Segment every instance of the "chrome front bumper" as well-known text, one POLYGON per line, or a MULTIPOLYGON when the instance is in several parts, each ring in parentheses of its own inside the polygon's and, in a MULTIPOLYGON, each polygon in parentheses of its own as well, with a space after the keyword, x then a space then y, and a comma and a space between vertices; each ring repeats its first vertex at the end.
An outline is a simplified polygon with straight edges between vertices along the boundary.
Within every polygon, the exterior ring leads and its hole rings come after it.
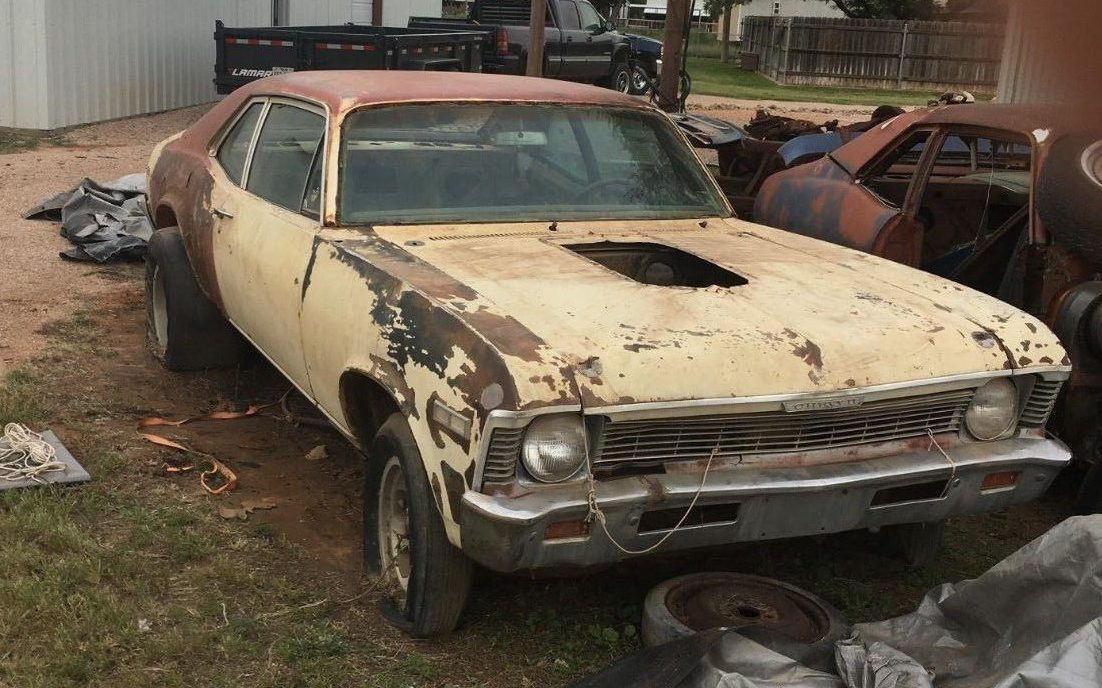
MULTIPOLYGON (((952 465, 938 450, 909 453, 869 460, 808 467, 760 468, 749 466, 710 472, 697 506, 737 505, 737 515, 732 520, 683 528, 657 549, 661 553, 735 543, 813 535, 907 523, 935 521, 957 515, 987 511, 1037 499, 1072 457, 1066 446, 1055 440, 1020 437, 1001 441, 960 445, 950 451, 952 465), (1014 485, 981 491, 982 480, 991 473, 1021 471, 1014 485), (906 500, 908 490, 881 491, 940 482, 946 486, 935 495, 906 500), (883 503, 872 504, 877 493, 904 497, 883 503)), ((544 539, 548 525, 585 519, 587 512, 585 483, 556 486, 542 486, 518 497, 491 496, 471 491, 463 497, 461 520, 462 549, 487 568, 506 571, 553 567, 578 567, 611 562, 626 558, 595 525, 586 535, 565 539, 544 539)), ((639 533, 640 522, 650 512, 686 508, 700 487, 700 473, 679 473, 598 481, 598 502, 614 538, 629 550, 645 549, 667 533, 663 530, 639 533)))

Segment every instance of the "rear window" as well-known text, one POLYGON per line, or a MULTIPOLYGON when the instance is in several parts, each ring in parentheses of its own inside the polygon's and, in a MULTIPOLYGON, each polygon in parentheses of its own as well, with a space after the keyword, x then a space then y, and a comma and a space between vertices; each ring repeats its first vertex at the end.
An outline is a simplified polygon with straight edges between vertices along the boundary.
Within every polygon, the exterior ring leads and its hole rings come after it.
POLYGON ((414 223, 637 218, 655 219, 727 215, 726 207, 701 164, 665 119, 652 113, 604 108, 525 105, 431 104, 364 109, 348 116, 342 139, 339 211, 343 223, 414 223))

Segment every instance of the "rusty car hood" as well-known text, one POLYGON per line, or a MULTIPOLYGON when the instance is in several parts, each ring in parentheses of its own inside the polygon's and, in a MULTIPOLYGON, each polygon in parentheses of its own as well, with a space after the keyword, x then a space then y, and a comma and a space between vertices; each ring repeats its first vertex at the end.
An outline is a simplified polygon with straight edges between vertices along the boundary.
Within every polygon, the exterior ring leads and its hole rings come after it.
MULTIPOLYGON (((413 275, 436 274, 426 291, 503 353, 523 404, 537 405, 572 395, 588 406, 793 393, 811 393, 1028 367, 1066 365, 1064 350, 1040 321, 986 295, 874 256, 746 222, 713 218, 707 221, 560 222, 552 231, 546 223, 375 227, 377 237, 409 255, 413 275), (566 249, 563 245, 598 241, 662 243, 703 258, 745 278, 741 286, 690 288, 642 284, 566 249), (461 286, 452 296, 440 291, 442 281, 461 286)), ((416 278, 406 281, 418 290, 416 278)))

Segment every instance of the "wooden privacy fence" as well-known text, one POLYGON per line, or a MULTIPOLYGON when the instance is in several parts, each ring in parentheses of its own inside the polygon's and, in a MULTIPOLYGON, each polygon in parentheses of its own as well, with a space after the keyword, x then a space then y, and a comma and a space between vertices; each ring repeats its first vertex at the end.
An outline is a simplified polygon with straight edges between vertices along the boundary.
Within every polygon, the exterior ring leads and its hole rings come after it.
POLYGON ((834 85, 877 88, 940 90, 961 89, 994 92, 998 82, 1005 28, 1001 25, 977 23, 800 17, 756 16, 744 19, 742 53, 755 55, 759 72, 781 84, 834 85))

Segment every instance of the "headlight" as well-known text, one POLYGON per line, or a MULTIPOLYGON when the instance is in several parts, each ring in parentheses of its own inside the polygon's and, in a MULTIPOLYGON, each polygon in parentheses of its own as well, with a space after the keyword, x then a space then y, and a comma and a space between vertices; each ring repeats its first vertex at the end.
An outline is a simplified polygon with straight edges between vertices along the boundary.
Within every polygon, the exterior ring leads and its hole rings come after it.
POLYGON ((1018 417, 1018 394, 1016 386, 1008 379, 1001 378, 990 381, 977 390, 965 414, 966 429, 978 440, 994 440, 1005 436, 1013 430, 1018 417))
POLYGON ((530 475, 541 482, 550 483, 561 482, 575 475, 584 463, 586 454, 586 436, 582 416, 573 414, 558 414, 545 416, 534 420, 525 433, 521 451, 521 456, 525 467, 530 475))

